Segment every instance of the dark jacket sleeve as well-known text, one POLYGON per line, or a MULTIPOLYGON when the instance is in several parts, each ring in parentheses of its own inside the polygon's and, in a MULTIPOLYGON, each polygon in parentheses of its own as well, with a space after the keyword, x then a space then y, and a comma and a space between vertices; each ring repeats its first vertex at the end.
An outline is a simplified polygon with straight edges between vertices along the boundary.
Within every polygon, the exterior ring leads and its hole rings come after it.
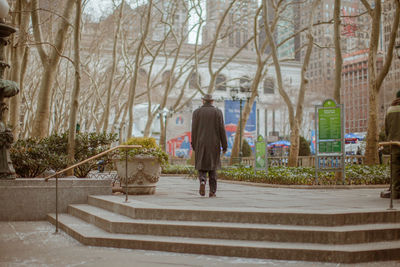
POLYGON ((223 116, 221 110, 218 110, 219 118, 219 132, 221 145, 223 149, 223 151, 226 151, 228 146, 227 143, 227 139, 225 129, 224 121, 223 116))
POLYGON ((197 135, 198 120, 197 119, 197 113, 198 112, 194 111, 192 117, 191 137, 191 145, 193 150, 195 151, 196 149, 197 135))
POLYGON ((389 131, 388 118, 388 114, 386 114, 385 119, 385 139, 389 141, 388 139, 389 137, 389 131))

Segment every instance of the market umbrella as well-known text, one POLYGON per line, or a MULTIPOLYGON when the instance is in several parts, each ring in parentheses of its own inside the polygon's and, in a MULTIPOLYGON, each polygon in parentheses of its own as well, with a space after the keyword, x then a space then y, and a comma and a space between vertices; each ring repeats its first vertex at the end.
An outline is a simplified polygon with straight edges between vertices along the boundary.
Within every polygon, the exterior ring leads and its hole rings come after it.
POLYGON ((354 139, 361 140, 364 138, 361 136, 357 135, 354 133, 347 133, 349 134, 345 134, 345 139, 354 139))
POLYGON ((286 140, 282 140, 268 144, 269 147, 274 146, 281 147, 286 146, 290 146, 290 142, 286 140))

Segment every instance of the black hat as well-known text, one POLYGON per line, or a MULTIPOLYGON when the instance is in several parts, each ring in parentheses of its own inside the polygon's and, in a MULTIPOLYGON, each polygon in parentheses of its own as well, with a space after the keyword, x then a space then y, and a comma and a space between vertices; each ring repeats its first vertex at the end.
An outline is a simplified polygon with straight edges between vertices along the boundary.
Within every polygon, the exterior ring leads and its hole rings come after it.
POLYGON ((211 94, 206 94, 202 96, 202 99, 206 101, 213 101, 214 100, 211 94))
POLYGON ((396 93, 396 97, 399 98, 400 98, 400 90, 396 93))

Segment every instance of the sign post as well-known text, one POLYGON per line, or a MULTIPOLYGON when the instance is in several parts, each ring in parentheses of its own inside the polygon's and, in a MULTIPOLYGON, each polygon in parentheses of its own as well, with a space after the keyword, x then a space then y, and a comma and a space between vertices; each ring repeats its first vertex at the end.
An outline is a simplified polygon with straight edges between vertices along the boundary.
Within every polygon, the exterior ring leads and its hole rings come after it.
POLYGON ((266 174, 268 174, 268 168, 267 151, 267 147, 266 143, 264 139, 261 135, 259 135, 255 144, 255 165, 254 172, 256 173, 257 170, 265 170, 266 174))
POLYGON ((345 182, 345 151, 344 128, 344 110, 342 104, 336 104, 335 100, 329 99, 324 101, 322 105, 316 105, 315 107, 316 121, 315 119, 316 139, 315 164, 315 175, 318 182, 318 172, 323 171, 333 171, 342 173, 343 183, 345 182))

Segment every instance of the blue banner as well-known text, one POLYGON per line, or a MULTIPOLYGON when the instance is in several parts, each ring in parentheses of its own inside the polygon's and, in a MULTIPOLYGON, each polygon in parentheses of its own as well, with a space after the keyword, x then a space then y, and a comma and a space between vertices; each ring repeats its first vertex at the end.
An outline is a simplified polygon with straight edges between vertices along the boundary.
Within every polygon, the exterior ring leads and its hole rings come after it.
POLYGON ((316 141, 315 130, 311 130, 310 147, 311 154, 313 154, 314 155, 316 150, 315 145, 316 145, 316 141))
MULTIPOLYGON (((238 126, 239 119, 240 115, 240 101, 225 100, 225 108, 224 113, 225 127, 228 140, 228 150, 226 154, 228 156, 230 156, 235 136, 236 130, 238 126)), ((254 102, 253 106, 246 124, 244 131, 244 138, 250 145, 254 153, 254 141, 256 137, 256 102, 254 102)), ((243 112, 246 101, 242 101, 242 112, 243 112)))

